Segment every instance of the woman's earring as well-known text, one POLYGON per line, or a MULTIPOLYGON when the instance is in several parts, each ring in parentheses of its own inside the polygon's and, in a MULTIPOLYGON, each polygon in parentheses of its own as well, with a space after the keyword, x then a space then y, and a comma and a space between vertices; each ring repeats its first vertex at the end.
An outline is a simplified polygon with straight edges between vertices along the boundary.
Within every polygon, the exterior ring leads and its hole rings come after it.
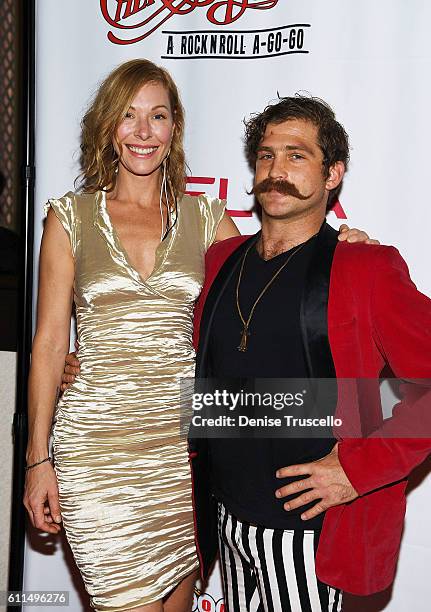
MULTIPOLYGON (((160 188, 159 205, 161 220, 161 236, 160 241, 162 241, 166 233, 164 225, 163 210, 162 202, 163 198, 163 193, 167 194, 166 193, 166 157, 163 161, 162 166, 163 170, 162 171, 162 179, 160 188)), ((167 223, 168 225, 169 211, 168 203, 166 203, 168 211, 167 216, 167 223)))
POLYGON ((117 175, 119 170, 119 166, 120 160, 118 155, 115 151, 116 155, 116 156, 113 161, 113 162, 115 166, 114 170, 114 174, 117 175))

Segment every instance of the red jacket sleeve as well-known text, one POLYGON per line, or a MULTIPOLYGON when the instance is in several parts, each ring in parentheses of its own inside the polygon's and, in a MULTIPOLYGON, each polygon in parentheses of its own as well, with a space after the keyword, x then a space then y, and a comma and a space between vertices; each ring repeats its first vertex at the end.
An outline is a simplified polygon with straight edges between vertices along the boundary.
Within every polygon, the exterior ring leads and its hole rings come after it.
POLYGON ((343 440, 339 447, 339 456, 341 464, 356 491, 361 495, 404 478, 427 457, 431 450, 431 300, 419 292, 410 278, 407 266, 395 248, 389 247, 381 250, 375 268, 370 301, 371 317, 373 325, 373 338, 382 356, 397 377, 406 381, 400 389, 403 395, 402 401, 395 407, 392 417, 384 421, 383 425, 368 438, 343 440))
POLYGON ((200 324, 207 295, 211 287, 213 281, 223 260, 223 259, 219 257, 220 246, 219 242, 212 245, 208 250, 205 257, 205 281, 200 295, 195 305, 194 312, 193 344, 196 351, 198 350, 199 340, 200 324))

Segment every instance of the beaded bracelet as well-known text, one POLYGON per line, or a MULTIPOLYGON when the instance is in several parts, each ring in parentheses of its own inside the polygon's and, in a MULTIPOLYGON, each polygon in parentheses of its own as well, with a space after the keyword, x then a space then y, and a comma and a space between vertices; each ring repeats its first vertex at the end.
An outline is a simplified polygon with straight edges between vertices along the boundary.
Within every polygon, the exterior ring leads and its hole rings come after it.
POLYGON ((39 465, 44 463, 48 461, 51 461, 52 459, 49 455, 48 457, 42 460, 31 465, 25 467, 25 469, 26 471, 39 465))

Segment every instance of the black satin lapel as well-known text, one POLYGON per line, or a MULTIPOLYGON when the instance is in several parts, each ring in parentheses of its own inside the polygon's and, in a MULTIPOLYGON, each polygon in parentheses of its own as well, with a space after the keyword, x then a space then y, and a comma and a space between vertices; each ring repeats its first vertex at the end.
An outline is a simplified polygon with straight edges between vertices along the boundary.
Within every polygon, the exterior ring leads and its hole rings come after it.
POLYGON ((213 282, 205 302, 200 325, 199 343, 196 360, 196 378, 203 378, 208 376, 207 359, 207 352, 211 327, 215 311, 219 302, 223 295, 227 285, 233 275, 240 265, 241 259, 244 253, 250 244, 257 241, 260 234, 260 231, 242 243, 226 260, 222 266, 213 282))
POLYGON ((334 254, 338 241, 338 232, 331 227, 325 221, 316 239, 313 254, 310 262, 301 303, 301 325, 306 361, 310 378, 335 378, 336 374, 328 337, 328 307, 330 276, 334 254))

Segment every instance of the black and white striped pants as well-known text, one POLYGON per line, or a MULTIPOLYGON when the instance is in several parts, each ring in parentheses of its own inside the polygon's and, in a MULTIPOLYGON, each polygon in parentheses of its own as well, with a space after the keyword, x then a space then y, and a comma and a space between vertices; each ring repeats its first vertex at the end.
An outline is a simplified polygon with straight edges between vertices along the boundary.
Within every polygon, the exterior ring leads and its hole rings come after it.
POLYGON ((219 503, 219 541, 226 612, 337 612, 341 610, 343 593, 324 584, 317 579, 315 572, 315 556, 320 532, 310 531, 271 529, 247 524, 229 514, 224 505, 219 503))

